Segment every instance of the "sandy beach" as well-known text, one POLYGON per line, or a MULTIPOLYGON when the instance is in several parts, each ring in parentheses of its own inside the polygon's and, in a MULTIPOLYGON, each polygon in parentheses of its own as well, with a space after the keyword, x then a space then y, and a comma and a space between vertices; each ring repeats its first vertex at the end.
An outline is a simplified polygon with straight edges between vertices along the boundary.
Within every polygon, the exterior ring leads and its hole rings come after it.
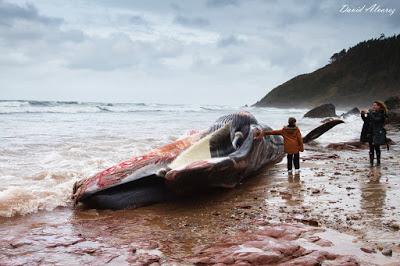
MULTIPOLYGON (((216 191, 210 194, 174 202, 164 203, 133 210, 107 211, 74 209, 70 206, 58 208, 51 212, 41 212, 30 215, 1 218, 0 237, 0 260, 2 265, 28 265, 102 264, 119 265, 123 264, 142 265, 176 264, 180 265, 197 264, 234 263, 244 265, 251 263, 256 264, 313 265, 318 262, 327 265, 397 265, 400 260, 400 196, 399 161, 400 151, 397 145, 392 146, 390 151, 383 151, 383 165, 379 168, 370 168, 367 159, 367 150, 332 150, 315 143, 307 146, 302 158, 302 171, 300 176, 288 176, 285 170, 285 161, 264 170, 259 175, 249 179, 235 189, 216 191)), ((398 129, 392 128, 389 136, 398 142, 398 129)))

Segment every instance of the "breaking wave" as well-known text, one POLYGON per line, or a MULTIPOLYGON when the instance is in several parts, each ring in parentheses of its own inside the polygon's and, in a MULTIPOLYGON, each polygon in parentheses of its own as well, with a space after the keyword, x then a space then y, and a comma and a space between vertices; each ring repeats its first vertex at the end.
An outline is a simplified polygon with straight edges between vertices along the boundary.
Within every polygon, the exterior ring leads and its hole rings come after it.
POLYGON ((73 183, 77 180, 77 177, 71 173, 64 173, 40 172, 42 173, 24 179, 26 185, 12 185, 0 190, 0 216, 7 217, 11 217, 17 215, 23 215, 43 210, 50 211, 59 206, 67 206, 70 202, 69 197, 73 183))
POLYGON ((17 100, 13 101, 9 100, 0 100, 0 114, 4 115, 9 114, 32 114, 51 113, 60 114, 64 113, 68 114, 81 113, 122 113, 145 112, 202 112, 228 110, 233 107, 212 105, 208 106, 180 105, 160 104, 130 103, 107 103, 89 102, 67 101, 35 101, 31 100, 29 101, 17 100))

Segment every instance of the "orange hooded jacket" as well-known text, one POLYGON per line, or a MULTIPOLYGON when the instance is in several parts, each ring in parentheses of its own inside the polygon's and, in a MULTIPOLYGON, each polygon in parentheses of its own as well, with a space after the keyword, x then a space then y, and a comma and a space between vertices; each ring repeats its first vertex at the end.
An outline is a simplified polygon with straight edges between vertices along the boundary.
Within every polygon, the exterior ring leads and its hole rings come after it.
POLYGON ((293 154, 304 151, 303 142, 302 138, 301 133, 298 127, 284 127, 283 129, 279 130, 275 130, 267 132, 264 132, 264 135, 279 135, 283 136, 284 140, 284 151, 289 154, 293 154))

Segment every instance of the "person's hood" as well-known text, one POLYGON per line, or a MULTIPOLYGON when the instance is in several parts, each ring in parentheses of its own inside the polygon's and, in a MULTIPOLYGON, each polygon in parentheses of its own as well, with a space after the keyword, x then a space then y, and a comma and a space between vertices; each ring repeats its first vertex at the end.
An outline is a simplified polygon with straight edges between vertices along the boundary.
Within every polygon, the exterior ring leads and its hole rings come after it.
POLYGON ((285 126, 283 129, 286 133, 291 134, 295 134, 297 132, 298 128, 296 126, 294 127, 285 126))

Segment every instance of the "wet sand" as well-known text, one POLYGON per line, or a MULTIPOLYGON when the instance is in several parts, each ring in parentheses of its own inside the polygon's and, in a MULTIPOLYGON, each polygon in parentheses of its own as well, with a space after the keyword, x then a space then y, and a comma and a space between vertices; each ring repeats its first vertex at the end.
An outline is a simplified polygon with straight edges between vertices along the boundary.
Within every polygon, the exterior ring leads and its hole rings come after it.
POLYGON ((47 265, 108 264, 112 265, 173 264, 210 264, 219 262, 227 257, 235 259, 222 261, 226 263, 245 263, 263 264, 261 259, 271 259, 270 263, 297 264, 303 265, 314 261, 326 265, 353 265, 357 262, 363 265, 400 265, 400 164, 399 159, 400 153, 398 145, 388 152, 383 150, 383 165, 379 168, 369 168, 366 150, 340 151, 323 148, 317 145, 310 145, 303 156, 301 176, 288 176, 285 170, 285 162, 267 169, 234 189, 217 191, 212 193, 178 202, 163 203, 134 210, 114 211, 105 211, 59 208, 51 212, 41 212, 31 215, 0 219, 0 265, 47 265), (276 250, 278 243, 285 243, 287 248, 295 248, 296 252, 288 254, 281 250, 276 250), (287 233, 277 236, 282 230, 287 233))

